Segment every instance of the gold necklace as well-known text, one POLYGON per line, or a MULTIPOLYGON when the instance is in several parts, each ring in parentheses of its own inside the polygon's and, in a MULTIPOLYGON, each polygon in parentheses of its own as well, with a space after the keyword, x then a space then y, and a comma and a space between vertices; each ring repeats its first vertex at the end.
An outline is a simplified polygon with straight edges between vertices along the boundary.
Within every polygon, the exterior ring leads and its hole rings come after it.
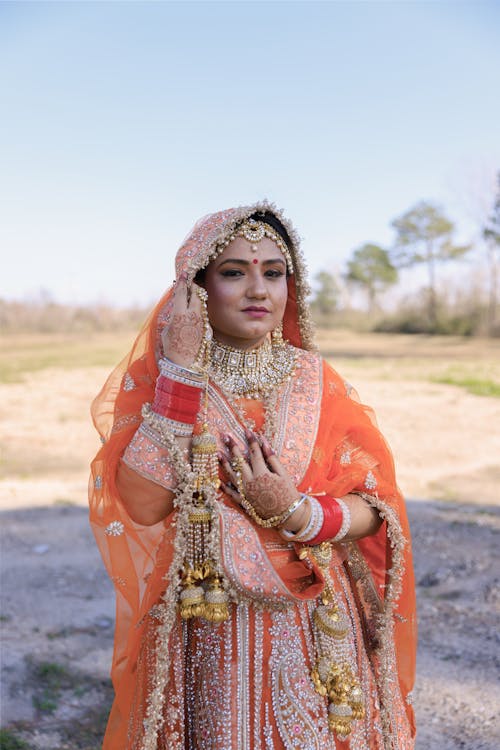
POLYGON ((297 354, 295 348, 287 342, 281 341, 277 342, 266 340, 258 348, 250 350, 242 350, 211 340, 209 375, 211 379, 225 392, 234 396, 259 399, 270 395, 278 387, 293 375, 296 364, 297 354))

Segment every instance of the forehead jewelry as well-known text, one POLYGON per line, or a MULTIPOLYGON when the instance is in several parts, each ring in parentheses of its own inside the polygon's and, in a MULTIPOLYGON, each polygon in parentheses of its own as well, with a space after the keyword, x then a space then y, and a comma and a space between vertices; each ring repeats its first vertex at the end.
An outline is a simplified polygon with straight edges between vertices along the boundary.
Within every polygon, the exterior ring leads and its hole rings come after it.
MULTIPOLYGON (((251 245, 250 249, 252 253, 257 252, 259 242, 266 237, 272 240, 278 247, 284 256, 287 265, 288 273, 293 274, 293 261, 288 246, 281 236, 270 226, 264 222, 253 219, 248 219, 240 225, 226 238, 219 243, 214 253, 210 256, 210 260, 214 260, 236 237, 240 236, 247 240, 251 245)), ((256 258, 252 262, 257 263, 256 258)))

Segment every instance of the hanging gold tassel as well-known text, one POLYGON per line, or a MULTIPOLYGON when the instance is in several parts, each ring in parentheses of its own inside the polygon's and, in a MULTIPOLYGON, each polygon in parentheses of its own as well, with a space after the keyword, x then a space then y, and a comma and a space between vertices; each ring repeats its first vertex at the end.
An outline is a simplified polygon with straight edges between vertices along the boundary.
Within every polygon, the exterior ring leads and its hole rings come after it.
POLYGON ((188 570, 183 577, 182 588, 180 595, 179 608, 180 617, 185 620, 202 615, 204 608, 204 589, 199 585, 195 585, 194 578, 192 571, 188 570))
POLYGON ((311 553, 322 569, 325 579, 325 588, 321 596, 321 602, 313 612, 313 618, 317 633, 318 659, 311 675, 316 690, 320 695, 329 698, 328 719, 330 729, 342 737, 348 736, 352 730, 352 722, 365 716, 362 690, 349 662, 353 661, 348 640, 350 625, 347 615, 340 608, 336 600, 329 569, 332 553, 331 543, 325 542, 315 548, 304 548, 300 556, 303 559, 311 553))
POLYGON ((209 583, 208 589, 205 593, 205 603, 203 616, 207 620, 217 624, 226 620, 229 616, 228 597, 226 592, 222 589, 219 576, 215 573, 209 583))
POLYGON ((208 427, 208 361, 212 331, 210 327, 206 303, 207 295, 205 289, 195 286, 196 293, 200 299, 204 328, 203 342, 195 361, 195 367, 205 372, 205 389, 202 412, 194 432, 191 448, 192 470, 195 476, 192 505, 188 513, 187 547, 181 584, 179 611, 182 618, 202 617, 215 624, 222 622, 229 617, 229 598, 221 583, 220 573, 217 562, 209 558, 210 539, 212 530, 212 511, 207 502, 207 497, 212 499, 219 488, 217 440, 208 427))
POLYGON ((201 427, 201 432, 193 436, 192 445, 192 465, 193 471, 196 475, 196 491, 201 494, 205 488, 212 486, 217 490, 221 484, 218 475, 218 463, 216 438, 209 431, 208 425, 205 421, 201 427))
POLYGON ((229 617, 229 599, 221 584, 220 578, 207 554, 207 547, 211 529, 212 513, 205 500, 206 493, 219 488, 217 445, 215 437, 210 433, 207 423, 203 422, 201 429, 192 439, 192 468, 196 476, 194 490, 193 505, 188 514, 189 527, 185 571, 182 578, 179 608, 180 616, 184 619, 201 617, 216 624, 223 622, 229 617))

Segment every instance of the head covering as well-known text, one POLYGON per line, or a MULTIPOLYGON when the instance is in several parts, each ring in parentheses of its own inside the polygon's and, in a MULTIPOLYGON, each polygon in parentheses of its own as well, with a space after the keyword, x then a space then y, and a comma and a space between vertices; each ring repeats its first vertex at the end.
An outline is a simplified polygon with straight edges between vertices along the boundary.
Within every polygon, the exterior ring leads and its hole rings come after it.
MULTIPOLYGON (((176 277, 186 274, 188 284, 192 282, 198 271, 206 267, 217 246, 231 234, 237 226, 256 213, 271 212, 283 226, 289 238, 294 271, 287 279, 288 295, 283 322, 283 337, 295 346, 307 350, 314 349, 312 324, 306 300, 310 290, 306 278, 306 267, 300 247, 300 238, 291 223, 275 205, 265 200, 252 205, 228 209, 204 217, 197 222, 178 250, 175 261, 176 277)), ((136 426, 140 420, 141 404, 152 399, 155 381, 158 375, 157 361, 161 355, 160 346, 161 332, 167 321, 169 303, 173 290, 172 285, 161 298, 144 324, 130 352, 111 374, 100 393, 93 402, 91 411, 94 423, 102 439, 107 440, 123 428, 136 426), (127 396, 132 390, 121 392, 122 381, 127 372, 129 384, 134 379, 134 396, 127 396), (145 398, 139 403, 137 387, 145 398), (135 415, 131 410, 133 403, 137 408, 135 415)))

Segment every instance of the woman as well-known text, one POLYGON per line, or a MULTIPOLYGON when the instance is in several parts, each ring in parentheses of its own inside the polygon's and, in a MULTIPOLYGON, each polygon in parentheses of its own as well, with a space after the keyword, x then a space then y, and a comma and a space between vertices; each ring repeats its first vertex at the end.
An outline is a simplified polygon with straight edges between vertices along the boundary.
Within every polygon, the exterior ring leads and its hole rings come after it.
POLYGON ((92 464, 91 521, 103 558, 117 590, 117 615, 112 675, 116 694, 104 742, 105 750, 177 750, 388 749, 405 750, 414 746, 414 725, 410 699, 414 673, 415 633, 414 595, 408 525, 403 501, 395 483, 392 458, 368 408, 360 404, 353 390, 314 351, 306 301, 307 290, 298 239, 290 223, 268 202, 216 213, 198 222, 175 258, 177 281, 155 308, 127 357, 112 374, 93 405, 93 418, 104 444, 92 464))

